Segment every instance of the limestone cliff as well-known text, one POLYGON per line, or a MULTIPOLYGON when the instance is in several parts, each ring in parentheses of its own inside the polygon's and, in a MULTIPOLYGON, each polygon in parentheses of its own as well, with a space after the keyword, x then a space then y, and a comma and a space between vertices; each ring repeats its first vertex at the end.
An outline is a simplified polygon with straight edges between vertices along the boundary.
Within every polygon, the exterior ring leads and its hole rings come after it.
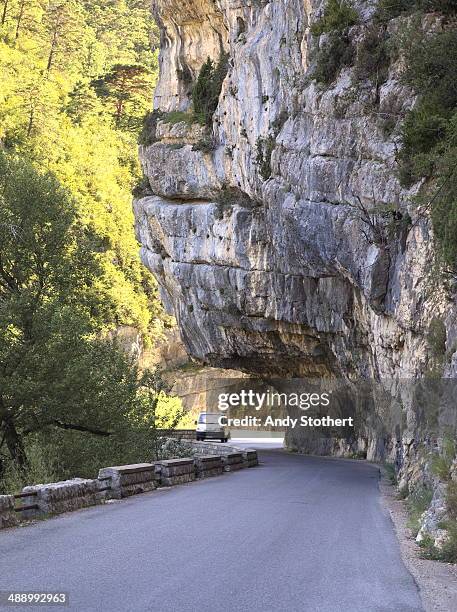
POLYGON ((308 77, 311 61, 309 25, 319 5, 296 0, 261 1, 158 0, 153 4, 162 30, 161 73, 155 100, 156 108, 166 111, 189 109, 190 87, 207 56, 217 59, 222 51, 229 52, 229 68, 213 123, 214 150, 207 152, 195 147, 204 128, 159 121, 156 143, 140 148, 142 164, 154 195, 138 200, 135 207, 143 261, 157 275, 165 302, 177 317, 187 349, 196 358, 216 366, 243 368, 261 373, 294 375, 353 374, 376 377, 416 377, 428 367, 425 337, 431 317, 443 313, 445 306, 437 291, 430 296, 431 240, 429 222, 410 205, 410 193, 402 189, 397 179, 395 157, 399 138, 384 136, 380 118, 395 107, 396 116, 411 105, 411 93, 398 83, 398 66, 390 65, 388 80, 377 90, 368 82, 354 89, 350 68, 344 70, 331 88, 321 88, 308 77), (396 212, 379 220, 385 241, 361 217, 360 202, 369 209, 383 206, 396 212), (271 156, 267 176, 259 158, 271 156))
MULTIPOLYGON (((318 0, 154 0, 153 8, 161 30, 160 80, 155 93, 155 108, 164 112, 151 132, 150 145, 140 146, 140 157, 151 192, 135 202, 135 214, 143 261, 158 278, 165 304, 175 314, 187 349, 194 358, 212 366, 237 369, 269 376, 321 376, 385 380, 394 394, 403 380, 423 377, 430 368, 429 330, 433 319, 444 325, 447 354, 443 375, 454 376, 456 365, 455 340, 455 302, 432 269, 433 243, 429 218, 411 201, 419 186, 403 189, 397 177, 398 123, 414 102, 413 94, 400 81, 401 60, 391 63, 383 84, 354 77, 354 67, 346 66, 330 86, 319 86, 312 77, 317 49, 325 38, 311 37, 310 26, 322 13, 324 4, 318 0), (210 147, 204 126, 179 121, 169 112, 190 110, 192 85, 208 56, 216 61, 227 52, 228 69, 211 126, 210 147)), ((410 448, 417 426, 417 415, 411 403, 406 405, 407 434, 403 437, 402 461, 415 451, 410 448)), ((369 22, 377 3, 368 1, 355 3, 362 22, 369 22)), ((356 48, 361 36, 361 25, 349 29, 356 48)), ((370 456, 380 458, 376 444, 370 456)), ((396 19, 385 27, 395 29, 396 19)))

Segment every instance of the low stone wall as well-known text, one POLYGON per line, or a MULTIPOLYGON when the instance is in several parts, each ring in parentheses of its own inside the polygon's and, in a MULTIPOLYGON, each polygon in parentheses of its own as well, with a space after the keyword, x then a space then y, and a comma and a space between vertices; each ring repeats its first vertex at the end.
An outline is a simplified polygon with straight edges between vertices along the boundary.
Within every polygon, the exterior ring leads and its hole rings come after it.
POLYGON ((14 496, 10 495, 0 495, 0 529, 14 526, 18 524, 19 520, 17 514, 14 510, 15 506, 15 500, 14 496))
POLYGON ((24 488, 21 495, 0 495, 0 529, 16 525, 23 519, 29 519, 71 511, 98 504, 110 499, 120 499, 131 495, 152 491, 159 486, 170 486, 192 482, 197 478, 201 479, 244 468, 258 465, 257 451, 250 449, 240 449, 224 444, 217 444, 213 442, 194 442, 192 446, 195 453, 194 457, 158 461, 154 463, 145 463, 121 466, 112 466, 101 469, 96 480, 76 478, 62 482, 29 486, 24 488), (24 508, 20 513, 15 511, 15 496, 20 500, 18 508, 24 508))
POLYGON ((195 466, 193 458, 183 458, 181 459, 162 460, 155 463, 156 467, 156 471, 159 476, 161 486, 169 486, 186 483, 195 480, 195 466))
POLYGON ((202 455, 194 458, 195 470, 197 478, 205 478, 222 474, 223 470, 222 456, 210 455, 202 455))
POLYGON ((105 497, 105 492, 101 491, 102 485, 98 480, 75 478, 75 479, 54 483, 29 486, 25 487, 22 492, 24 494, 30 494, 30 496, 22 498, 22 506, 37 504, 38 508, 25 511, 21 513, 21 518, 33 518, 44 515, 51 514, 59 514, 65 512, 77 510, 81 508, 91 506, 101 502, 105 497))
POLYGON ((132 495, 146 492, 154 490, 157 485, 157 478, 155 465, 151 463, 144 463, 121 466, 113 466, 101 469, 98 476, 99 481, 103 481, 111 484, 111 489, 110 496, 115 499, 120 499, 132 495))
MULTIPOLYGON (((203 455, 211 455, 224 457, 236 453, 234 454, 242 453, 242 459, 244 463, 244 467, 254 467, 258 465, 258 455, 256 449, 243 449, 227 444, 208 441, 202 442, 193 440, 186 442, 193 447, 196 457, 203 455)), ((224 466, 229 466, 234 463, 232 458, 232 461, 226 461, 224 466)), ((234 471, 230 469, 225 471, 234 471)))

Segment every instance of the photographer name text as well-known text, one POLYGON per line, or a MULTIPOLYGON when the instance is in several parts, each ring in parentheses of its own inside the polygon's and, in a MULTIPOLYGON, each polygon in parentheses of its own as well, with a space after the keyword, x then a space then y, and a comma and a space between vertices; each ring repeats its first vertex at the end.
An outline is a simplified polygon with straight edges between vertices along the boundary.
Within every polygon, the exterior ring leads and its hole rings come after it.
POLYGON ((218 420, 220 426, 225 427, 286 427, 290 428, 301 427, 354 427, 354 417, 340 418, 335 418, 328 416, 316 417, 312 417, 308 415, 303 415, 299 418, 294 418, 290 416, 279 418, 268 416, 263 418, 255 416, 247 416, 239 418, 232 418, 225 415, 221 415, 218 420))

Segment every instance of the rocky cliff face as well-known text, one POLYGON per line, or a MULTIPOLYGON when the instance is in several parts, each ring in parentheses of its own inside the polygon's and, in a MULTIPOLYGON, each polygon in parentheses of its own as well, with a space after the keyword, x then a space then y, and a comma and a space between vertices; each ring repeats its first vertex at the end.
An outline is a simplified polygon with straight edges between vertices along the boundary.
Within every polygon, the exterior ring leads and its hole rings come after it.
MULTIPOLYGON (((455 372, 454 339, 456 335, 454 305, 432 269, 433 245, 429 220, 411 201, 419 186, 404 190, 397 179, 398 123, 414 101, 412 93, 399 82, 400 60, 389 65, 387 78, 381 85, 355 77, 353 67, 343 68, 331 86, 320 86, 312 77, 318 47, 326 37, 317 40, 310 35, 310 26, 322 13, 324 4, 318 0, 154 0, 153 7, 162 32, 159 82, 155 95, 155 108, 164 112, 151 135, 151 145, 140 147, 140 156, 151 193, 135 201, 137 231, 142 247, 142 260, 157 276, 164 301, 177 319, 186 348, 193 357, 207 364, 271 376, 369 378, 386 382, 393 393, 401 389, 401 380, 423 377, 430 368, 429 330, 432 319, 445 326, 447 357, 443 372, 448 376, 455 372), (204 127, 188 120, 180 122, 169 112, 190 110, 192 84, 207 56, 216 61, 227 52, 228 70, 212 122, 210 144, 204 127)), ((402 456, 414 455, 411 445, 417 426, 417 413, 411 399, 405 405, 408 434, 404 437, 402 456)), ((361 21, 368 22, 376 6, 376 2, 356 2, 361 21)), ((361 26, 352 27, 349 34, 356 48, 361 38, 361 26)), ((380 457, 377 444, 370 450, 372 458, 380 457)), ((398 25, 394 19, 385 26, 392 30, 398 25)))
MULTIPOLYGON (((411 105, 411 94, 398 81, 398 66, 391 64, 387 81, 378 89, 368 82, 354 85, 351 67, 343 70, 334 85, 324 89, 309 78, 313 57, 309 25, 323 7, 303 0, 257 1, 155 0, 155 11, 162 29, 161 74, 154 105, 162 111, 186 110, 191 106, 190 88, 207 56, 217 60, 222 52, 229 52, 229 68, 212 126, 214 150, 198 150, 204 127, 167 123, 167 114, 159 124, 154 145, 141 147, 140 157, 154 195, 136 201, 135 208, 143 261, 157 275, 165 301, 176 315, 189 353, 205 363, 276 375, 356 375, 400 378, 421 376, 427 366, 426 335, 430 318, 444 312, 444 301, 430 294, 431 241, 429 223, 410 206, 410 193, 401 188, 396 176, 397 137, 384 137, 382 117, 400 114, 411 105), (373 230, 362 211, 375 209, 389 211, 374 220, 379 227, 373 230)), ((358 7, 368 19, 370 2, 358 7)))

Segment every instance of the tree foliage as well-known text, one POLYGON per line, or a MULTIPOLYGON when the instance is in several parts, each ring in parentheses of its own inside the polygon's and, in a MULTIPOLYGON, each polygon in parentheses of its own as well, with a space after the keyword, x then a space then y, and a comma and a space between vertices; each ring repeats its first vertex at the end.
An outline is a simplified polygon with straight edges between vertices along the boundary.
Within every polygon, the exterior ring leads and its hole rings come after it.
POLYGON ((358 13, 347 0, 329 0, 326 4, 323 16, 311 26, 311 31, 314 36, 319 36, 322 34, 337 31, 341 32, 356 24, 359 19, 358 13))
POLYGON ((28 162, 1 154, 0 159, 0 432, 11 455, 22 466, 27 460, 23 445, 24 436, 50 425, 65 428, 75 428, 103 436, 115 415, 128 410, 135 398, 136 372, 124 354, 109 342, 101 340, 99 334, 111 323, 115 306, 109 296, 109 288, 99 256, 99 238, 82 224, 73 200, 50 173, 41 174, 28 162))
POLYGON ((136 141, 142 118, 148 109, 157 67, 156 54, 151 51, 157 36, 147 0, 118 0, 111 2, 100 0, 24 0, 9 0, 3 4, 4 21, 0 39, 0 67, 2 71, 2 87, 0 91, 0 142, 5 149, 28 157, 37 167, 51 170, 76 201, 83 223, 100 238, 100 260, 113 303, 113 323, 139 327, 147 341, 155 326, 160 309, 153 280, 139 262, 137 243, 134 236, 131 191, 140 175, 136 154, 136 141), (19 16, 21 29, 16 37, 19 16))
POLYGON ((326 39, 320 47, 317 54, 315 68, 312 76, 319 83, 328 86, 336 79, 343 68, 352 65, 356 51, 349 36, 349 28, 359 22, 359 15, 348 0, 327 0, 323 16, 311 26, 311 32, 315 36, 327 35, 326 39))
POLYGON ((455 0, 380 0, 374 17, 378 21, 384 22, 401 15, 405 15, 417 12, 439 12, 446 15, 450 15, 456 12, 457 8, 455 0))
POLYGON ((99 97, 105 98, 113 104, 113 115, 116 127, 126 129, 132 129, 137 132, 141 119, 133 113, 136 105, 141 104, 141 100, 149 95, 150 91, 150 83, 148 77, 148 69, 140 65, 131 65, 115 64, 107 74, 100 78, 95 80, 92 84, 99 97))
POLYGON ((218 104, 223 82, 226 76, 228 68, 228 55, 223 53, 216 64, 208 57, 201 69, 193 89, 192 95, 194 111, 196 117, 202 124, 211 125, 213 116, 218 104))
POLYGON ((157 67, 156 47, 157 31, 151 20, 149 0, 3 0, 0 4, 0 66, 2 77, 0 92, 0 478, 10 470, 9 458, 14 458, 14 468, 23 472, 36 455, 38 465, 51 456, 52 474, 79 475, 75 464, 89 466, 89 458, 121 458, 126 448, 125 441, 138 434, 148 440, 150 424, 144 399, 145 383, 134 362, 111 340, 117 327, 130 324, 141 332, 145 342, 152 342, 167 321, 157 297, 155 280, 139 262, 138 247, 134 234, 130 191, 140 176, 136 145, 142 117, 149 108, 157 67))
POLYGON ((343 68, 352 65, 355 57, 355 50, 350 38, 347 33, 331 32, 323 46, 319 49, 316 60, 316 65, 312 77, 319 83, 328 86, 334 82, 343 68))

